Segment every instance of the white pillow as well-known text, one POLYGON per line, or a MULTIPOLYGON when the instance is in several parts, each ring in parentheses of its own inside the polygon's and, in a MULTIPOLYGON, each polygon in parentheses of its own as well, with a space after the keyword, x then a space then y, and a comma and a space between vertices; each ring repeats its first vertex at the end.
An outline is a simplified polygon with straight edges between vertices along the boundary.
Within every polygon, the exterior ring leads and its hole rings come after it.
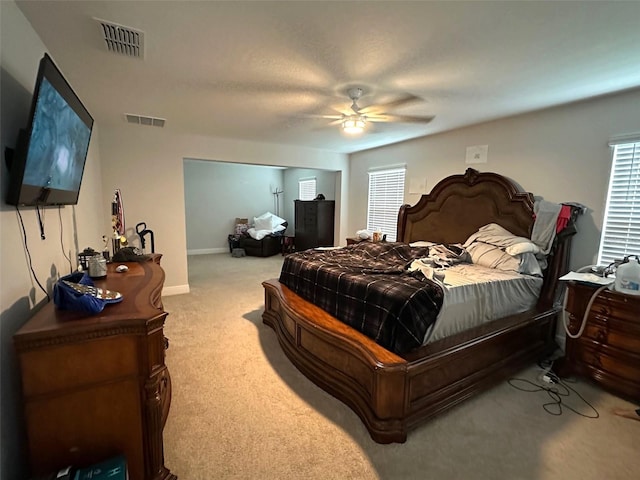
POLYGON ((509 271, 536 276, 542 276, 542 271, 538 262, 533 253, 527 252, 514 256, 507 253, 499 247, 482 242, 477 241, 466 247, 471 257, 473 263, 492 268, 505 271, 509 271))
MULTIPOLYGON (((514 256, 526 253, 536 254, 541 252, 540 248, 532 242, 524 242, 520 243, 517 243, 513 245, 507 246, 504 251, 509 254, 514 256)), ((523 238, 521 237, 514 237, 517 238, 523 238)))
POLYGON ((469 253, 473 263, 492 268, 508 271, 518 272, 520 264, 520 260, 517 258, 506 253, 501 249, 499 247, 482 242, 476 241, 466 247, 466 249, 469 253))
POLYGON ((466 247, 475 241, 480 241, 489 244, 505 248, 510 255, 517 255, 525 253, 531 253, 536 254, 540 252, 540 248, 528 238, 516 236, 496 223, 491 223, 479 228, 479 230, 468 238, 464 245, 466 247))
POLYGON ((436 245, 434 242, 426 241, 415 241, 417 242, 412 242, 409 244, 411 248, 412 247, 428 247, 436 245))
MULTIPOLYGON (((258 217, 254 217, 254 225, 257 220, 269 220, 270 225, 264 229, 272 230, 286 221, 286 220, 270 212, 266 212, 258 217)), ((264 224, 261 223, 261 225, 266 225, 266 223, 264 224)), ((254 227, 257 229, 259 227, 254 227)))
POLYGON ((266 230, 270 232, 273 228, 272 219, 272 214, 269 213, 268 215, 262 215, 259 217, 254 217, 254 226, 255 230, 266 230))
POLYGON ((281 231, 275 229, 280 226, 284 223, 286 222, 286 220, 274 214, 272 214, 272 229, 275 231, 281 231))

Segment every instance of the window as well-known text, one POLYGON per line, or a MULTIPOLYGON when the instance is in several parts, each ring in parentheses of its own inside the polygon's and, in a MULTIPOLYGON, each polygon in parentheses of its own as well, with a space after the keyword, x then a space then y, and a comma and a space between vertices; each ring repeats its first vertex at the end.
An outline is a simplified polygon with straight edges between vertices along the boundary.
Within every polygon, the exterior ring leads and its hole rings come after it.
POLYGON ((369 172, 368 214, 367 217, 367 230, 374 231, 378 229, 385 235, 387 235, 387 241, 396 241, 397 229, 397 222, 399 210, 404 202, 405 172, 404 168, 391 169, 369 172))
POLYGON ((299 200, 311 200, 315 199, 317 195, 316 192, 316 178, 312 178, 308 179, 300 179, 298 183, 299 183, 299 197, 298 195, 299 200))
POLYGON ((615 260, 620 260, 629 255, 640 255, 640 141, 633 143, 622 143, 614 145, 613 162, 610 179, 598 259, 598 265, 609 265, 615 260))

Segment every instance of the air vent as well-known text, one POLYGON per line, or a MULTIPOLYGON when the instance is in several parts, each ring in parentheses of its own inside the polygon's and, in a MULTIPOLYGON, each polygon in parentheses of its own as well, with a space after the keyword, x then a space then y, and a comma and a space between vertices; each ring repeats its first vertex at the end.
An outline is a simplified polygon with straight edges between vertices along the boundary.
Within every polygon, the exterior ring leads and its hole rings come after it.
POLYGON ((108 51, 131 57, 144 58, 144 32, 103 20, 95 19, 100 25, 101 31, 106 47, 108 51))
POLYGON ((128 123, 159 127, 164 127, 166 119, 141 115, 125 113, 126 118, 128 123))

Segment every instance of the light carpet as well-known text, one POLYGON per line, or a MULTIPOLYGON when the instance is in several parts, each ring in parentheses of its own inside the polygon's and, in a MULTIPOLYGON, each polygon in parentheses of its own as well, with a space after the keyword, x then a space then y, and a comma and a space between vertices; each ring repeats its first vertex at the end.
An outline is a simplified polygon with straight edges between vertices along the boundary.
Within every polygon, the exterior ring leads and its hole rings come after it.
MULTIPOLYGON (((545 392, 524 393, 504 382, 410 432, 405 444, 380 445, 373 442, 356 414, 303 376, 283 355, 273 330, 261 322, 264 298, 261 281, 278 276, 283 257, 258 258, 254 257, 233 258, 227 254, 189 256, 190 294, 163 298, 168 313, 165 332, 171 343, 166 360, 173 382, 172 405, 164 432, 165 463, 180 480, 243 479, 402 479, 617 480, 640 479, 640 422, 611 414, 614 408, 633 408, 631 404, 585 381, 569 384, 599 411, 598 419, 586 419, 564 408, 560 416, 546 413, 542 405, 551 401, 545 392)), ((564 399, 565 404, 585 414, 594 414, 576 394, 564 399)), ((540 372, 534 364, 517 376, 535 381, 540 372)))

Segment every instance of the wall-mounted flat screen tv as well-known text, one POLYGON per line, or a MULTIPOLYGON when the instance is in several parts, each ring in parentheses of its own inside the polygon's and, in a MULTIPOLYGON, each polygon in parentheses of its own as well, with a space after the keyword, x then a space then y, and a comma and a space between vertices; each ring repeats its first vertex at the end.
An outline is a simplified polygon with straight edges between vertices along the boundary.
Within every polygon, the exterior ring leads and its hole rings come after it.
POLYGON ((93 119, 62 74, 47 53, 40 62, 32 103, 28 127, 20 132, 9 173, 10 181, 6 200, 8 204, 24 206, 77 205, 93 124, 93 119))

